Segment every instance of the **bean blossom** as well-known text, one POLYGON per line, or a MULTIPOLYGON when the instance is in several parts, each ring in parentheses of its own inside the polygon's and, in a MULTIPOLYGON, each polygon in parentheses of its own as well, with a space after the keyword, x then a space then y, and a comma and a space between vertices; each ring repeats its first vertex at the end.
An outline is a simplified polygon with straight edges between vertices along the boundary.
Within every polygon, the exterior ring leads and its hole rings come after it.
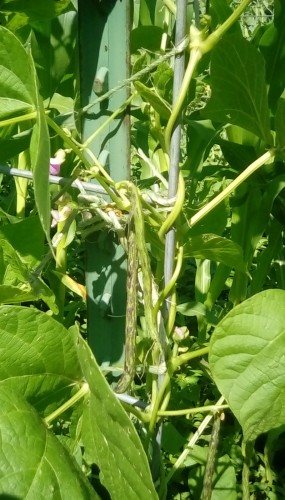
POLYGON ((58 175, 60 172, 61 165, 65 160, 66 153, 65 152, 63 149, 59 149, 55 154, 56 155, 52 158, 50 158, 50 174, 53 175, 58 175))

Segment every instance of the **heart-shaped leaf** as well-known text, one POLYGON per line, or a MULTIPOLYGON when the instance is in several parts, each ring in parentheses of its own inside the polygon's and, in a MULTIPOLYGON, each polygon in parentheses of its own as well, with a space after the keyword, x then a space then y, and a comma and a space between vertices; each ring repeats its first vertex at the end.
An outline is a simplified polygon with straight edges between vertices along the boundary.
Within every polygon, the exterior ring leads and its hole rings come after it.
POLYGON ((86 453, 87 460, 97 463, 100 469, 100 480, 108 490, 113 500, 149 499, 149 500, 158 498, 154 488, 146 456, 139 438, 131 421, 123 409, 101 373, 97 364, 87 344, 79 338, 78 352, 83 372, 90 389, 90 399, 86 405, 83 413, 82 438, 86 453))
POLYGON ((50 433, 34 409, 17 393, 8 388, 1 387, 0 396, 0 414, 1 436, 0 463, 0 498, 38 499, 39 500, 56 499, 60 500, 74 498, 80 500, 99 499, 99 497, 88 482, 79 467, 54 435, 50 433))
POLYGON ((72 388, 82 380, 82 374, 72 336, 62 325, 49 316, 34 309, 17 306, 1 306, 0 311, 0 350, 1 354, 0 375, 0 390, 5 387, 12 391, 17 389, 37 410, 45 415, 49 413, 51 409, 60 404, 70 396, 72 388))
POLYGON ((35 108, 34 103, 35 88, 31 70, 31 60, 23 46, 15 35, 1 25, 0 30, 0 81, 0 119, 8 118, 10 116, 14 116, 18 114, 24 114, 32 112, 35 108))
POLYGON ((263 58, 255 47, 239 35, 235 34, 226 36, 219 42, 212 55, 211 66, 212 96, 209 102, 202 113, 206 117, 219 122, 235 124, 243 128, 252 132, 269 144, 272 142, 270 132, 269 111, 267 99, 265 80, 265 63, 263 58))
POLYGON ((228 266, 244 272, 246 271, 246 266, 243 257, 242 247, 236 243, 226 238, 224 238, 214 234, 202 234, 204 235, 195 236, 189 240, 185 247, 184 257, 189 256, 187 255, 197 258, 208 259, 220 262, 228 266))
POLYGON ((214 380, 222 394, 226 399, 230 407, 242 426, 245 440, 254 440, 258 435, 285 424, 285 372, 284 368, 285 352, 285 290, 266 290, 250 298, 237 306, 225 316, 215 329, 211 339, 210 346, 209 361, 214 380))

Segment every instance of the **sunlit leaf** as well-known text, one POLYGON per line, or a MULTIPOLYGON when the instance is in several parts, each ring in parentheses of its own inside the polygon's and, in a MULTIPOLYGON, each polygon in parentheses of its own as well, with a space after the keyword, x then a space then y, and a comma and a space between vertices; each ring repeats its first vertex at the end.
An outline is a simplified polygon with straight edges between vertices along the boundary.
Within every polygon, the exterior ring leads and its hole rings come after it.
POLYGON ((162 98, 152 90, 140 82, 139 81, 134 84, 136 89, 139 93, 143 100, 151 105, 154 109, 162 118, 167 119, 168 119, 170 115, 170 111, 168 107, 166 105, 162 98))
MULTIPOLYGON (((30 143, 31 135, 32 130, 27 130, 17 134, 0 139, 0 161, 5 162, 9 160, 24 150, 28 149, 30 143)), ((16 110, 13 108, 13 112, 16 110)))
POLYGON ((12 391, 8 388, 1 387, 0 398, 1 445, 0 454, 0 498, 20 498, 45 500, 55 498, 59 500, 75 498, 79 500, 100 499, 93 489, 79 467, 68 452, 60 443, 55 436, 51 434, 34 409, 17 393, 12 391))
POLYGON ((70 395, 73 386, 79 383, 82 378, 81 369, 79 365, 72 337, 62 325, 47 315, 35 309, 16 306, 1 306, 0 311, 0 350, 1 354, 0 375, 0 384, 1 390, 5 387, 12 391, 16 390, 20 393, 40 411, 46 414, 52 405, 57 405, 70 395))
POLYGON ((284 155, 285 149, 285 99, 279 99, 275 118, 276 141, 276 146, 282 150, 283 155, 284 155))
POLYGON ((212 234, 205 234, 191 238, 185 247, 185 257, 188 255, 197 258, 202 258, 213 260, 242 271, 246 271, 246 266, 243 257, 242 248, 236 243, 228 239, 212 234))
POLYGON ((269 24, 259 42, 259 47, 266 61, 266 80, 269 87, 268 96, 269 102, 273 109, 275 109, 278 98, 280 97, 284 89, 285 83, 285 32, 284 28, 285 20, 285 5, 283 0, 275 0, 274 5, 274 22, 269 24))
POLYGON ((25 219, 18 221, 16 226, 12 224, 7 224, 0 227, 0 238, 6 239, 17 253, 20 255, 22 260, 32 266, 40 263, 44 252, 44 235, 38 216, 32 216, 25 219), (32 233, 33 238, 30 237, 32 233))
POLYGON ((8 285, 1 284, 0 287, 0 304, 19 304, 22 302, 27 302, 35 300, 37 298, 30 288, 28 290, 24 290, 19 287, 8 285))
POLYGON ((123 498, 127 500, 140 499, 158 499, 154 488, 146 456, 139 438, 130 419, 124 411, 101 373, 97 364, 88 346, 79 339, 79 348, 78 352, 83 372, 91 390, 90 398, 84 409, 82 429, 82 438, 86 453, 86 459, 91 463, 95 462, 100 467, 100 479, 102 483, 108 490, 113 500, 119 500, 123 498))
POLYGON ((250 298, 237 306, 224 317, 215 329, 210 342, 209 362, 214 380, 242 427, 246 440, 254 440, 259 435, 284 424, 285 416, 285 374, 284 370, 285 318, 285 290, 266 290, 250 298))
POLYGON ((0 115, 0 119, 6 119, 13 116, 33 112, 35 108, 34 102, 35 88, 31 73, 31 60, 19 40, 8 30, 0 25, 0 115))
POLYGON ((82 285, 74 280, 69 275, 60 273, 58 272, 54 272, 59 278, 64 285, 70 290, 75 293, 79 296, 85 301, 86 301, 86 286, 82 285))
MULTIPOLYGON (((33 173, 35 200, 40 220, 47 239, 50 244, 50 235, 51 213, 49 186, 50 151, 49 131, 45 118, 44 108, 42 100, 37 89, 36 95, 37 119, 33 131, 30 148, 30 154, 33 173)), ((37 88, 37 78, 34 66, 33 68, 33 74, 36 90, 37 88)))
POLYGON ((70 3, 70 0, 46 0, 40 3, 36 0, 1 0, 0 11, 5 12, 12 12, 21 13, 27 16, 31 20, 37 20, 50 19, 58 15, 66 9, 70 3))
POLYGON ((224 37, 219 43, 212 53, 211 68, 212 96, 201 114, 217 122, 236 124, 252 132, 263 140, 268 144, 272 143, 270 131, 269 113, 266 90, 265 79, 265 66, 264 59, 255 47, 247 41, 236 34, 224 37))

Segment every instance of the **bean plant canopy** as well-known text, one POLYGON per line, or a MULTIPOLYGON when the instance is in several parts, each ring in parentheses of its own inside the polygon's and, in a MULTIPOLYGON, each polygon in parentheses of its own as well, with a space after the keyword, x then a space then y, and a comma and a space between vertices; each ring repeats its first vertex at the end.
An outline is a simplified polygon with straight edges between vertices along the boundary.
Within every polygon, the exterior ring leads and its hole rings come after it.
POLYGON ((0 5, 0 349, 0 414, 1 428, 0 471, 0 498, 22 499, 170 499, 237 500, 285 498, 285 470, 283 460, 285 441, 285 279, 284 267, 285 164, 285 2, 280 0, 1 0, 0 5))

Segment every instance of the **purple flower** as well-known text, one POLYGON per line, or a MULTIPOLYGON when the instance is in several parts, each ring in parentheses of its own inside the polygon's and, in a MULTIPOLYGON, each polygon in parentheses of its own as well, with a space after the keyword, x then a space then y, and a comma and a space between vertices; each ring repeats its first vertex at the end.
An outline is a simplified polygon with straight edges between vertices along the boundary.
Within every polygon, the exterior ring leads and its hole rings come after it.
POLYGON ((61 149, 60 149, 55 153, 55 157, 51 158, 50 159, 50 174, 53 175, 58 175, 60 172, 60 168, 65 159, 65 151, 61 149))
POLYGON ((60 171, 61 163, 57 158, 50 158, 50 174, 53 175, 58 175, 60 171))

